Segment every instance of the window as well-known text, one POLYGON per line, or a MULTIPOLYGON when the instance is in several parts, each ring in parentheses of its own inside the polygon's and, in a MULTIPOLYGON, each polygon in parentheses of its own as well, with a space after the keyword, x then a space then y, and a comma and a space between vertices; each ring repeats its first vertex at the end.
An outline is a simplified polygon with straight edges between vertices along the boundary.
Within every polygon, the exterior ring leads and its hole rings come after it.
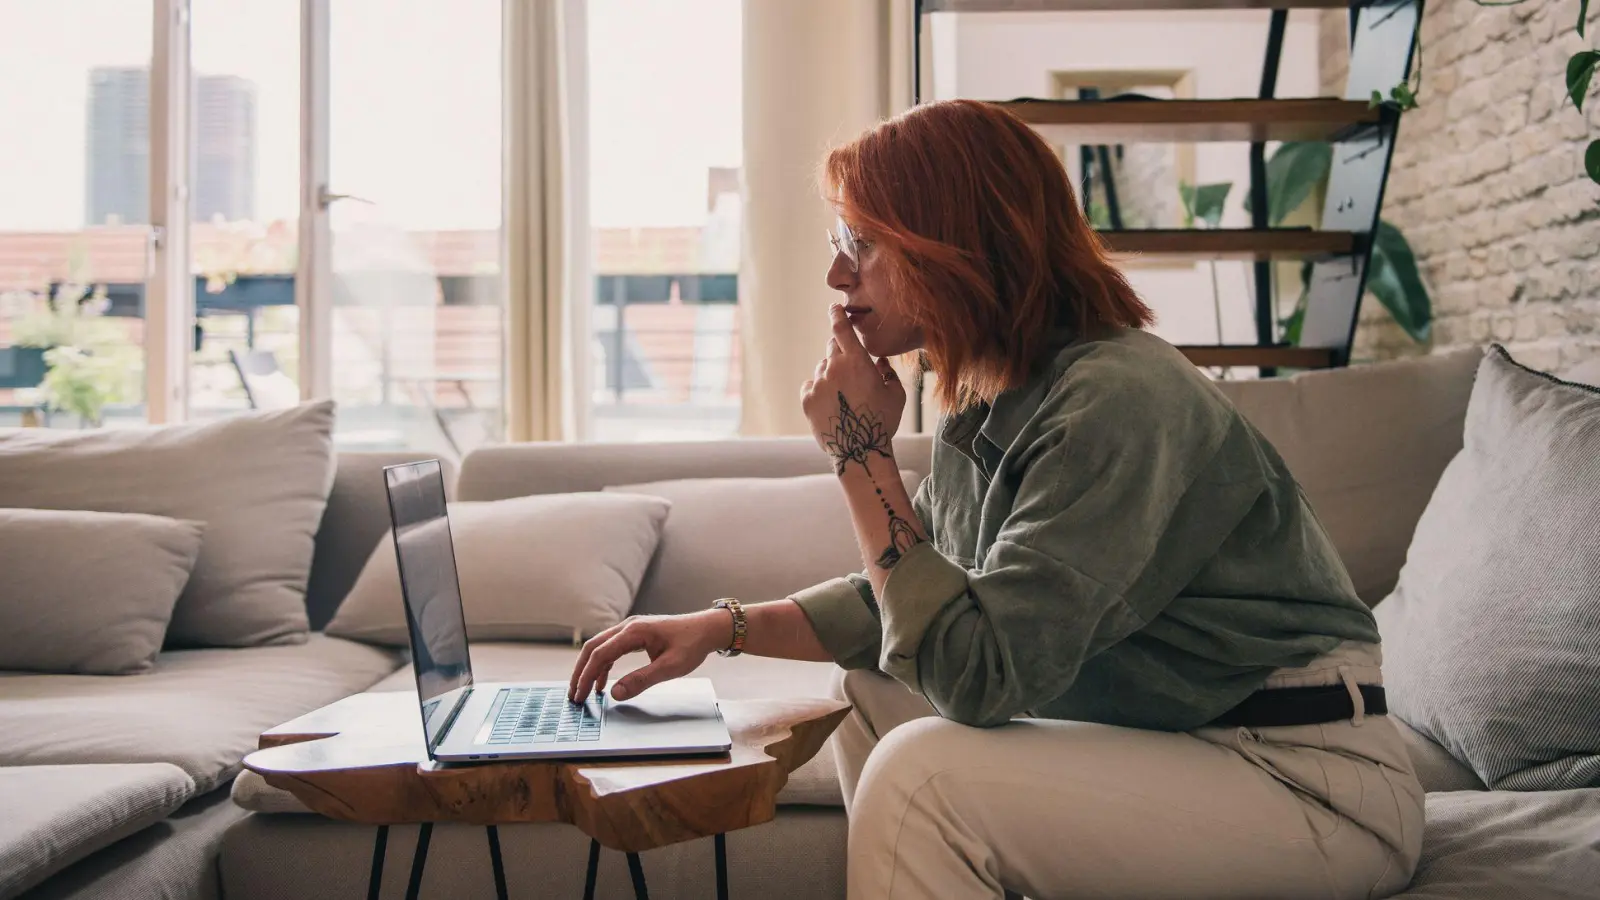
POLYGON ((0 27, 0 161, 0 425, 34 424, 73 427, 83 424, 124 424, 144 421, 144 289, 151 262, 152 231, 149 225, 149 75, 153 10, 148 0, 55 0, 49 3, 18 3, 7 6, 0 27))
POLYGON ((189 376, 190 418, 209 419, 248 409, 290 406, 298 402, 299 310, 295 304, 300 180, 300 4, 275 0, 192 0, 191 60, 194 71, 190 207, 195 329, 189 376))
POLYGON ((336 439, 342 449, 410 449, 456 455, 501 436, 504 291, 501 274, 503 0, 54 0, 0 8, 0 214, 0 425, 102 423, 204 419, 296 403, 304 393, 335 398, 340 407, 336 439), (184 196, 151 189, 156 176, 187 189, 187 210, 153 198, 184 196), (186 140, 161 141, 169 116, 186 140), (147 376, 162 403, 144 404, 147 376), (173 335, 158 352, 150 336, 173 335))
POLYGON ((331 394, 339 403, 343 445, 401 446, 453 455, 502 436, 502 357, 504 308, 501 257, 502 173, 502 0, 330 0, 328 189, 338 200, 328 205, 331 320, 331 394))
POLYGON ((676 0, 672 3, 642 4, 628 0, 588 0, 588 156, 591 269, 595 273, 590 322, 589 438, 608 441, 707 439, 735 435, 739 417, 738 269, 741 202, 739 169, 742 157, 740 0, 676 0))

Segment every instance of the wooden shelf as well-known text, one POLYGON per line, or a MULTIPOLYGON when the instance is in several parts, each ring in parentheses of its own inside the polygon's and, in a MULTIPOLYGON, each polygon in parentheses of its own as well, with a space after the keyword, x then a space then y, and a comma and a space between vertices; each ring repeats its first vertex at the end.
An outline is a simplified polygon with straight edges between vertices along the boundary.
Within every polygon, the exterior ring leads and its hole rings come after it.
POLYGON ((1353 253, 1356 245, 1354 233, 1302 229, 1220 229, 1214 230, 1176 229, 1172 230, 1104 230, 1099 233, 1112 252, 1119 255, 1157 255, 1167 258, 1189 258, 1199 260, 1259 260, 1314 259, 1353 253))
POLYGON ((1167 100, 1027 100, 996 103, 1034 126, 1046 139, 1062 143, 1085 144, 1292 141, 1329 141, 1355 128, 1377 125, 1382 115, 1364 102, 1330 98, 1293 99, 1167 100))
POLYGON ((923 12, 998 12, 1163 11, 1261 9, 1347 9, 1347 0, 923 0, 923 12))
POLYGON ((1200 367, 1235 366, 1292 368, 1327 368, 1333 365, 1333 351, 1326 348, 1307 348, 1288 346, 1216 345, 1212 346, 1182 346, 1178 348, 1191 362, 1200 367))

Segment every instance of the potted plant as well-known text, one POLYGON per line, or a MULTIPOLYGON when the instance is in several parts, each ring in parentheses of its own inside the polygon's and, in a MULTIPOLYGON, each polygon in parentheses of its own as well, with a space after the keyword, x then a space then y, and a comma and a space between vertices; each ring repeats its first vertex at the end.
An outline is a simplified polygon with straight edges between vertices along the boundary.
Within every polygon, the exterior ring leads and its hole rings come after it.
POLYGON ((61 283, 53 291, 27 292, 30 309, 19 317, 14 327, 14 340, 17 346, 41 349, 47 369, 38 389, 49 408, 74 414, 85 424, 100 426, 106 405, 136 401, 139 395, 140 351, 117 324, 103 316, 108 304, 102 287, 93 289, 77 283, 61 283))
MULTIPOLYGON (((1426 343, 1430 337, 1432 316, 1431 300, 1409 242, 1399 228, 1381 219, 1374 235, 1366 288, 1415 343, 1426 343)), ((1269 227, 1276 227, 1315 193, 1325 190, 1332 157, 1332 145, 1319 142, 1283 142, 1266 161, 1269 227)), ((1186 215, 1185 227, 1216 227, 1232 182, 1196 185, 1179 184, 1186 215)), ((1298 346, 1306 308, 1311 262, 1304 262, 1301 267, 1301 291, 1294 310, 1279 321, 1283 342, 1298 346)), ((1213 289, 1220 331, 1221 313, 1213 263, 1213 289)), ((1247 193, 1242 204, 1247 213, 1251 211, 1251 199, 1247 193)))

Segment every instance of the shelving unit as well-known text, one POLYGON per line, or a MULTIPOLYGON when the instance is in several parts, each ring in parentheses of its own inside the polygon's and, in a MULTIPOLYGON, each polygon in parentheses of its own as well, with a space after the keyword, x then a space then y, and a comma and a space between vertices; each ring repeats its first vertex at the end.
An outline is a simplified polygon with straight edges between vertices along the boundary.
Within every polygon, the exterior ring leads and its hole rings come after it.
POLYGON ((1181 348, 1197 366, 1258 366, 1265 377, 1280 368, 1321 368, 1347 365, 1400 116, 1389 107, 1369 108, 1368 99, 1375 89, 1385 94, 1410 74, 1415 36, 1421 17, 1421 0, 913 0, 913 103, 923 100, 925 17, 949 13, 1193 11, 1202 10, 1262 10, 1267 39, 1258 97, 1192 100, 997 100, 1053 141, 1083 145, 1209 142, 1249 143, 1253 221, 1250 229, 1192 230, 1101 230, 1113 252, 1178 259, 1253 261, 1256 344, 1192 346, 1181 348), (1350 67, 1343 98, 1278 99, 1274 96, 1289 9, 1346 9, 1352 16, 1350 67), (1319 229, 1268 228, 1265 144, 1269 141, 1326 141, 1335 145, 1327 197, 1319 229), (1298 347, 1286 345, 1280 338, 1271 283, 1271 262, 1288 258, 1312 261, 1307 310, 1298 347))

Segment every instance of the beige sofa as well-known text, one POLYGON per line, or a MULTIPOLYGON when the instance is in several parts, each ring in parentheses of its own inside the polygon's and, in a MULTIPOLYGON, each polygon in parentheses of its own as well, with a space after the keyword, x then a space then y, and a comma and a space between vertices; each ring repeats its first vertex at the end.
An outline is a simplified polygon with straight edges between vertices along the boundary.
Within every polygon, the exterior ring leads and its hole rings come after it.
MULTIPOLYGON (((103 768, 164 762, 208 777, 176 813, 146 828, 130 818, 104 824, 115 843, 60 871, 30 897, 226 897, 230 900, 360 896, 366 883, 374 830, 305 814, 292 799, 245 772, 223 791, 258 731, 353 691, 412 689, 409 672, 393 653, 318 634, 306 646, 165 654, 157 674, 127 680, 12 675, 0 680, 0 748, 31 732, 28 754, 6 749, 2 762, 95 764, 103 768)), ((1461 446, 1463 416, 1479 354, 1469 352, 1271 381, 1225 383, 1224 390, 1273 441, 1299 477, 1339 548, 1363 597, 1374 604, 1393 586, 1417 521, 1445 464, 1461 446)), ((689 445, 520 445, 481 449, 464 460, 454 489, 458 499, 485 500, 676 478, 799 475, 826 471, 824 460, 808 439, 731 441, 689 445)), ((734 896, 842 898, 846 826, 831 760, 826 751, 791 778, 776 821, 728 837, 734 896)), ((377 470, 394 456, 343 455, 317 545, 307 602, 314 628, 327 622, 386 528, 387 514, 377 470)), ((512 896, 580 896, 587 840, 573 828, 556 825, 521 825, 500 829, 512 896)), ((704 669, 724 698, 823 694, 830 688, 831 665, 745 658, 711 660, 704 669)), ((494 896, 483 829, 443 826, 435 828, 422 891, 427 896, 494 896)), ((648 852, 642 857, 653 897, 713 896, 711 842, 701 841, 648 852)), ((475 644, 474 671, 488 678, 565 678, 577 650, 553 644, 475 644)), ((1480 897, 1470 881, 1479 859, 1493 862, 1495 836, 1456 835, 1442 845, 1450 855, 1410 897, 1480 897)), ((1415 759, 1429 791, 1482 791, 1482 782, 1438 746, 1410 732, 1415 759)), ((416 828, 391 828, 384 896, 402 896, 416 828)), ((1574 841, 1600 832, 1600 797, 1576 796, 1568 821, 1574 841)), ((622 856, 606 853, 600 871, 600 896, 632 896, 622 856)), ((906 436, 896 443, 903 467, 927 472, 930 438, 906 436)), ((48 793, 31 798, 0 781, 5 808, 49 807, 48 793)), ((759 560, 730 559, 729 566, 760 566, 759 560)))

